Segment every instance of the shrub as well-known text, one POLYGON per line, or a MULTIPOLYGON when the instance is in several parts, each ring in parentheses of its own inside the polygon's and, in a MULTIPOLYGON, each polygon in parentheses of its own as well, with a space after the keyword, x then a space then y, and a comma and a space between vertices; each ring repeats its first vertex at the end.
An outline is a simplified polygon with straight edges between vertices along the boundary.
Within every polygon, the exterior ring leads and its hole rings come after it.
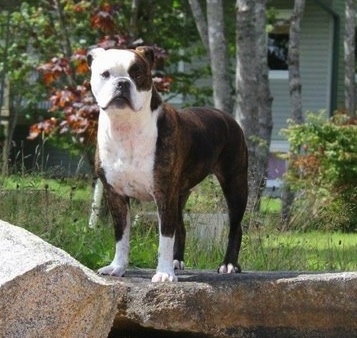
POLYGON ((290 152, 287 156, 289 163, 289 168, 285 178, 287 183, 298 193, 294 208, 292 221, 296 221, 296 225, 314 228, 335 229, 346 231, 357 231, 357 120, 342 113, 337 113, 327 121, 322 114, 309 113, 304 124, 298 124, 290 123, 289 128, 282 131, 290 143, 290 152), (298 208, 301 214, 307 217, 296 217, 298 208))

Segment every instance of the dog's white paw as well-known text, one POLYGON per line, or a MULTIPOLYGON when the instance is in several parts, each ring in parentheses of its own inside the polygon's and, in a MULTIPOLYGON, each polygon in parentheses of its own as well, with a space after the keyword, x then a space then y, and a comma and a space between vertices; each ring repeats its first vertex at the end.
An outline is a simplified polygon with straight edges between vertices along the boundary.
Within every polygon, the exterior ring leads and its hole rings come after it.
POLYGON ((234 266, 234 265, 230 263, 228 264, 222 264, 218 269, 218 273, 222 274, 226 274, 237 273, 241 272, 240 266, 234 266))
POLYGON ((185 269, 185 265, 183 261, 175 260, 173 262, 173 266, 174 270, 183 270, 185 269))
POLYGON ((175 282, 178 280, 175 274, 173 273, 161 272, 157 272, 152 278, 152 282, 175 282))
POLYGON ((124 275, 125 271, 125 267, 119 265, 111 264, 110 265, 103 267, 98 270, 98 274, 103 275, 116 276, 120 277, 124 275))

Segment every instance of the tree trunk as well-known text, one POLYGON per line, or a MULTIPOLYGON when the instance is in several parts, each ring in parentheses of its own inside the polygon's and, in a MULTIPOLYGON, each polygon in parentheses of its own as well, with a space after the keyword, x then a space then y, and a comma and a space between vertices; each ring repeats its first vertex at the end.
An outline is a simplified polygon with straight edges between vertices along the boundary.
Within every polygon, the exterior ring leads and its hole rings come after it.
MULTIPOLYGON (((68 27, 67 27, 65 18, 60 0, 55 0, 54 2, 58 17, 58 19, 60 26, 59 28, 62 34, 62 46, 63 52, 67 59, 71 59, 73 52, 70 38, 70 34, 68 31, 68 27)), ((76 72, 74 71, 73 66, 69 65, 72 69, 71 74, 66 75, 68 83, 74 86, 76 85, 76 81, 75 76, 76 72)))
POLYGON ((259 114, 258 104, 256 95, 257 91, 256 52, 255 16, 254 11, 253 2, 248 0, 237 0, 237 21, 236 44, 237 49, 236 62, 236 89, 237 109, 236 114, 245 132, 248 144, 249 153, 254 155, 256 143, 253 139, 259 134, 258 118, 259 114))
POLYGON ((211 69, 212 73, 213 89, 214 106, 230 114, 233 114, 233 107, 234 103, 229 71, 229 60, 226 41, 225 39, 224 28, 223 9, 222 0, 207 0, 207 12, 208 34, 209 49, 211 69))
POLYGON ((130 27, 129 32, 130 35, 132 40, 133 40, 138 38, 138 13, 140 0, 132 0, 131 5, 131 9, 129 27, 130 27))
POLYGON ((196 24, 197 29, 203 44, 207 52, 209 52, 208 30, 206 19, 199 2, 198 0, 189 0, 189 4, 196 24))
POLYGON ((9 138, 9 119, 10 115, 9 108, 9 84, 6 78, 7 70, 7 59, 9 43, 10 35, 10 11, 7 12, 5 35, 4 33, 3 57, 2 61, 3 65, 3 70, 0 77, 0 144, 2 156, 2 164, 1 173, 3 176, 8 174, 8 166, 10 151, 10 146, 12 139, 9 138))
POLYGON ((301 22, 303 15, 305 4, 305 0, 295 0, 294 9, 292 15, 289 36, 288 65, 289 75, 289 86, 291 102, 291 117, 295 123, 303 123, 302 99, 301 94, 302 84, 301 86, 300 65, 300 40, 301 22))
POLYGON ((223 7, 222 0, 207 0, 207 23, 199 1, 195 0, 189 0, 190 7, 200 36, 203 44, 207 51, 211 66, 214 106, 230 114, 233 114, 233 108, 234 104, 233 91, 229 69, 229 57, 225 38, 224 29, 223 7))
POLYGON ((266 33, 265 29, 266 17, 265 13, 266 5, 264 0, 253 1, 247 0, 237 0, 236 4, 237 18, 237 26, 236 39, 237 55, 236 76, 237 108, 236 115, 245 132, 248 147, 249 157, 249 188, 250 192, 249 196, 248 209, 259 208, 261 193, 264 187, 268 162, 270 144, 272 127, 272 113, 271 109, 272 101, 269 85, 267 59, 266 33))
MULTIPOLYGON (((291 102, 291 116, 293 121, 300 124, 303 123, 302 99, 301 92, 302 87, 301 83, 300 68, 300 57, 299 53, 300 49, 300 38, 301 22, 303 15, 305 4, 305 0, 295 0, 295 2, 291 20, 289 36, 288 62, 289 78, 289 86, 291 102)), ((294 198, 294 194, 288 184, 285 184, 282 195, 282 200, 283 204, 282 211, 282 215, 281 215, 283 223, 287 224, 289 222, 291 214, 291 209, 294 198)))
POLYGON ((272 106, 273 98, 270 90, 269 79, 269 72, 267 56, 266 24, 266 0, 256 0, 256 20, 257 48, 256 46, 257 54, 257 68, 258 72, 257 76, 258 80, 258 105, 259 127, 259 138, 261 139, 261 143, 257 149, 258 153, 257 153, 260 171, 261 171, 260 176, 268 177, 267 176, 268 163, 270 151, 271 137, 273 125, 272 114, 272 106))
POLYGON ((347 113, 351 116, 356 116, 355 90, 355 21, 356 11, 355 4, 354 0, 346 0, 345 11, 345 35, 344 52, 345 74, 345 106, 347 113))

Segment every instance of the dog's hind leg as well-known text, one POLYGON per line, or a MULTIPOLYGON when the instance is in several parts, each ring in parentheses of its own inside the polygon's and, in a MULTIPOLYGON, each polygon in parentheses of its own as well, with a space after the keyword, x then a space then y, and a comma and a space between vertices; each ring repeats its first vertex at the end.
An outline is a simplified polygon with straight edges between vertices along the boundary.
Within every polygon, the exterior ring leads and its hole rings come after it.
POLYGON ((185 248, 186 232, 183 217, 183 210, 186 203, 190 194, 190 190, 180 196, 179 200, 178 213, 178 222, 176 228, 175 234, 174 251, 174 255, 173 266, 175 270, 184 270, 185 267, 184 262, 184 252, 185 248))
POLYGON ((226 252, 223 263, 219 266, 218 271, 220 273, 224 273, 241 272, 241 268, 238 263, 238 259, 242 238, 242 229, 241 222, 246 208, 248 195, 247 172, 246 164, 242 163, 236 165, 232 164, 225 169, 223 165, 215 173, 220 183, 228 206, 229 226, 229 234, 226 252))

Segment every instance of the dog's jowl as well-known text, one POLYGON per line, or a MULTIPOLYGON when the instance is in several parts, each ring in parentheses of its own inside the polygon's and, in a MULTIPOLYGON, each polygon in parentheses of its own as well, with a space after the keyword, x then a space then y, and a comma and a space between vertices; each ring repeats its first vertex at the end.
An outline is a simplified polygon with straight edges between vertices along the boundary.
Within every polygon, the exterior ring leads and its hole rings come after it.
POLYGON ((105 49, 99 48, 91 50, 88 55, 88 63, 91 69, 91 85, 93 94, 100 108, 96 165, 97 172, 103 183, 115 229, 116 247, 115 255, 111 264, 100 269, 100 274, 122 276, 128 264, 130 225, 129 199, 133 198, 145 201, 154 200, 157 206, 159 221, 159 250, 157 270, 151 281, 177 281, 174 270, 184 268, 185 232, 182 211, 192 188, 211 173, 215 174, 222 188, 228 207, 230 228, 226 255, 218 269, 219 273, 239 272, 238 257, 242 236, 241 221, 246 207, 247 197, 247 151, 243 133, 239 125, 230 115, 215 109, 203 108, 191 108, 178 111, 162 101, 153 84, 151 70, 154 60, 153 50, 149 47, 139 47, 134 50, 105 49))

